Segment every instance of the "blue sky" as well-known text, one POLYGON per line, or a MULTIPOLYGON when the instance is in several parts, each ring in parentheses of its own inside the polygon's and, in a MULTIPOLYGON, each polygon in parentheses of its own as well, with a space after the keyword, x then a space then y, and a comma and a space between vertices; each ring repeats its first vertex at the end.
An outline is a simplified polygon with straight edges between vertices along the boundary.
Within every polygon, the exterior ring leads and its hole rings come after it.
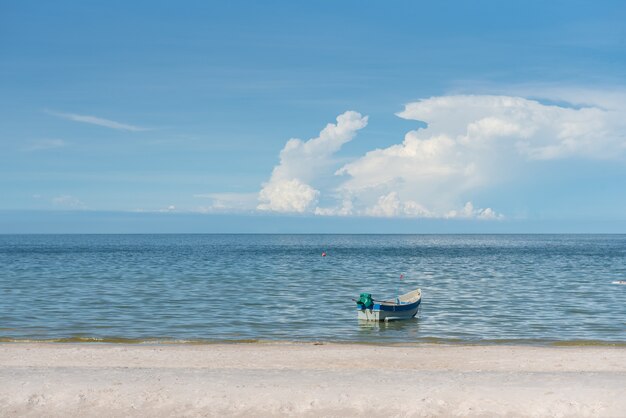
POLYGON ((621 115, 626 114, 626 4, 618 1, 506 2, 497 1, 385 2, 334 1, 302 2, 152 2, 4 1, 0 9, 0 232, 336 232, 553 232, 626 232, 626 126, 621 115))

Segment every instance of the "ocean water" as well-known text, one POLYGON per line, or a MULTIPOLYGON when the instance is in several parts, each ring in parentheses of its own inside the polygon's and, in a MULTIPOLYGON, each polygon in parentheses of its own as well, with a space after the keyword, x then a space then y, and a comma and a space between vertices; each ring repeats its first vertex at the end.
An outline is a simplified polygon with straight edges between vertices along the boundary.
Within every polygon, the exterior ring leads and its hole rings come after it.
POLYGON ((431 342, 553 344, 611 343, 626 344, 626 286, 611 283, 626 278, 626 235, 0 235, 0 341, 30 340, 127 342, 160 341, 215 342, 232 341, 340 341, 378 343, 410 343, 431 342), (366 290, 378 298, 391 297, 421 287, 424 299, 416 319, 386 323, 359 323, 353 299, 366 290))

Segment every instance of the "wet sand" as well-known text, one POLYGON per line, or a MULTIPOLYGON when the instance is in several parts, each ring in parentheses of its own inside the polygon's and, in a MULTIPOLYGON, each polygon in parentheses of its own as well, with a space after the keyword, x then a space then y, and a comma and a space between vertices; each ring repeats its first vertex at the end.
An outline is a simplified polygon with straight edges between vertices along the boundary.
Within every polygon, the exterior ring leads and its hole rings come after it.
POLYGON ((59 417, 92 416, 378 416, 579 416, 626 417, 626 347, 563 347, 426 345, 403 347, 350 344, 258 344, 153 345, 27 343, 0 343, 0 416, 55 416, 59 417))

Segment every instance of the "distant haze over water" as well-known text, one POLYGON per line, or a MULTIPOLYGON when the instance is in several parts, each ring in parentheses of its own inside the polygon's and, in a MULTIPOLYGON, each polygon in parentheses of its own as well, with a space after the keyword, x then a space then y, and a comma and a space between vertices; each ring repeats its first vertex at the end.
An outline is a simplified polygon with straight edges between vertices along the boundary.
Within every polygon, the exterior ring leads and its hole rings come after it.
POLYGON ((626 287, 611 282, 626 279, 626 235, 0 235, 0 341, 26 340, 81 341, 245 341, 256 340, 380 342, 415 343, 432 341, 482 343, 509 342, 534 343, 626 343, 626 287), (422 288, 423 302, 417 319, 387 324, 358 323, 353 298, 366 291, 381 299, 418 287, 422 288))

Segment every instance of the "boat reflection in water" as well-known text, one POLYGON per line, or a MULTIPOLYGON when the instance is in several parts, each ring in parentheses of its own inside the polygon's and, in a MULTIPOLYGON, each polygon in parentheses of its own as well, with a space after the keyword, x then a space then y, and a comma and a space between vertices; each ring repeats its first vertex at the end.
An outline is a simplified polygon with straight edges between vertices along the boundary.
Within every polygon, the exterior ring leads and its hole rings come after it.
POLYGON ((420 332, 420 320, 416 317, 401 321, 376 321, 358 320, 358 330, 359 338, 370 343, 377 343, 386 342, 384 343, 397 342, 400 335, 404 341, 404 344, 414 342, 421 342, 422 338, 420 332))

